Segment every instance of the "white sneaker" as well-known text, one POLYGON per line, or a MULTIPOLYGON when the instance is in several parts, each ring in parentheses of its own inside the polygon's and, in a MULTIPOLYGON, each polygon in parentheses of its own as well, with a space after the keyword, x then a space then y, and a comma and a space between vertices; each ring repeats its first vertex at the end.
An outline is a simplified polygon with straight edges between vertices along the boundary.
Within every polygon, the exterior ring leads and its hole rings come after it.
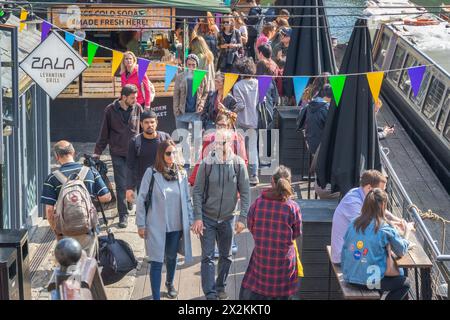
POLYGON ((249 183, 252 185, 256 185, 259 184, 259 179, 257 175, 252 175, 249 179, 249 183))

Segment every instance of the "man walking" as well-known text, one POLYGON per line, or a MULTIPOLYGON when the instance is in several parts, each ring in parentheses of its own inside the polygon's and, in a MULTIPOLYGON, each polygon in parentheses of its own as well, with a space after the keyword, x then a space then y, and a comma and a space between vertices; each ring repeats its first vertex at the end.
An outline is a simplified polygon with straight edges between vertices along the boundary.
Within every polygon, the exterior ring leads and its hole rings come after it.
POLYGON ((134 190, 138 193, 142 178, 147 168, 154 165, 158 146, 164 140, 170 139, 170 135, 161 131, 157 131, 158 122, 156 112, 149 110, 151 111, 145 111, 141 114, 140 121, 142 133, 132 138, 129 144, 126 164, 127 162, 127 186, 126 197, 128 202, 133 203, 135 199, 134 190))
MULTIPOLYGON (((96 169, 85 167, 81 164, 74 161, 75 150, 72 144, 67 141, 63 140, 56 143, 53 148, 56 161, 60 164, 60 168, 48 176, 44 183, 40 202, 45 205, 45 209, 46 217, 52 229, 55 233, 58 240, 66 235, 55 232, 57 228, 55 218, 55 206, 59 197, 62 185, 66 182, 67 179, 71 180, 81 176, 84 184, 92 199, 98 198, 100 202, 109 202, 111 199, 111 195, 107 187, 96 169), (82 172, 83 168, 85 172, 82 172)), ((72 237, 77 240, 89 256, 95 256, 96 246, 96 231, 94 225, 93 229, 87 233, 78 235, 72 237)))
POLYGON ((119 212, 119 228, 127 228, 128 214, 126 196, 126 175, 127 171, 126 160, 128 152, 128 146, 132 137, 139 133, 139 120, 142 108, 137 102, 137 88, 133 85, 125 85, 121 91, 121 97, 106 107, 100 132, 95 148, 93 157, 98 159, 108 144, 109 145, 112 162, 113 163, 114 177, 116 187, 118 214, 119 212))

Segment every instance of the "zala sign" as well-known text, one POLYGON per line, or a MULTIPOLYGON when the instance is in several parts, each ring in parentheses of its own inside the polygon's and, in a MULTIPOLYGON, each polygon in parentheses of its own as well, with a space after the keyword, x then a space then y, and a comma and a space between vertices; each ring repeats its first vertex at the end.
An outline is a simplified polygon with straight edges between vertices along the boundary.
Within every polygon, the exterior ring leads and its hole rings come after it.
POLYGON ((20 63, 20 66, 53 100, 75 79, 89 66, 66 41, 55 32, 51 32, 47 38, 38 46, 20 63))

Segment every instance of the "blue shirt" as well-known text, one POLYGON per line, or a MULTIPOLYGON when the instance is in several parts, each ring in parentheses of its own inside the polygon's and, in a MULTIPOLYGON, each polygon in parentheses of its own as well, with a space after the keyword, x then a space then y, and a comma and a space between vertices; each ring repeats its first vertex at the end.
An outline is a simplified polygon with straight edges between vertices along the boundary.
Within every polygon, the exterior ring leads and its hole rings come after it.
MULTIPOLYGON (((50 205, 55 205, 62 185, 60 181, 56 178, 54 174, 50 174, 45 181, 43 188, 40 203, 50 205)), ((87 189, 93 198, 107 194, 109 191, 103 180, 98 172, 95 168, 91 168, 88 172, 84 181, 87 189)), ((71 162, 63 165, 58 169, 66 176, 71 179, 75 178, 76 174, 78 174, 82 167, 81 163, 71 162)))
POLYGON ((358 187, 350 190, 340 202, 335 211, 333 216, 331 242, 331 258, 332 262, 337 264, 341 262, 341 252, 344 242, 343 238, 351 222, 360 215, 361 210, 365 197, 362 187, 358 187))
POLYGON ((365 285, 373 285, 375 289, 377 283, 383 278, 386 270, 386 266, 387 254, 386 247, 389 243, 393 252, 398 256, 402 256, 407 253, 409 242, 405 239, 403 239, 393 227, 384 222, 378 231, 379 232, 375 232, 375 221, 372 221, 363 233, 361 231, 357 232, 354 227, 354 222, 351 223, 344 237, 344 244, 341 255, 341 263, 344 280, 349 283, 365 285))

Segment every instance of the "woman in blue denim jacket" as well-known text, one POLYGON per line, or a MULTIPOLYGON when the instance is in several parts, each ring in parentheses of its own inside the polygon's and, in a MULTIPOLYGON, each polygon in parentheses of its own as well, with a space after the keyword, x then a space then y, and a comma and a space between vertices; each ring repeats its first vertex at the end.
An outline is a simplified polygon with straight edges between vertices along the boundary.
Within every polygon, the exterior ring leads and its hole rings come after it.
MULTIPOLYGON (((401 269, 398 275, 386 275, 387 263, 387 246, 389 245, 394 253, 398 256, 402 256, 406 254, 408 249, 409 242, 400 236, 396 229, 389 225, 386 221, 385 214, 388 196, 382 189, 376 188, 369 192, 364 201, 360 216, 351 223, 344 238, 344 244, 341 256, 341 261, 344 280, 349 283, 369 289, 383 291, 390 291, 385 300, 402 300, 407 294, 410 287, 409 281, 403 274, 401 269)), ((406 232, 405 237, 407 238, 410 228, 410 226, 404 222, 402 226, 406 232)))

